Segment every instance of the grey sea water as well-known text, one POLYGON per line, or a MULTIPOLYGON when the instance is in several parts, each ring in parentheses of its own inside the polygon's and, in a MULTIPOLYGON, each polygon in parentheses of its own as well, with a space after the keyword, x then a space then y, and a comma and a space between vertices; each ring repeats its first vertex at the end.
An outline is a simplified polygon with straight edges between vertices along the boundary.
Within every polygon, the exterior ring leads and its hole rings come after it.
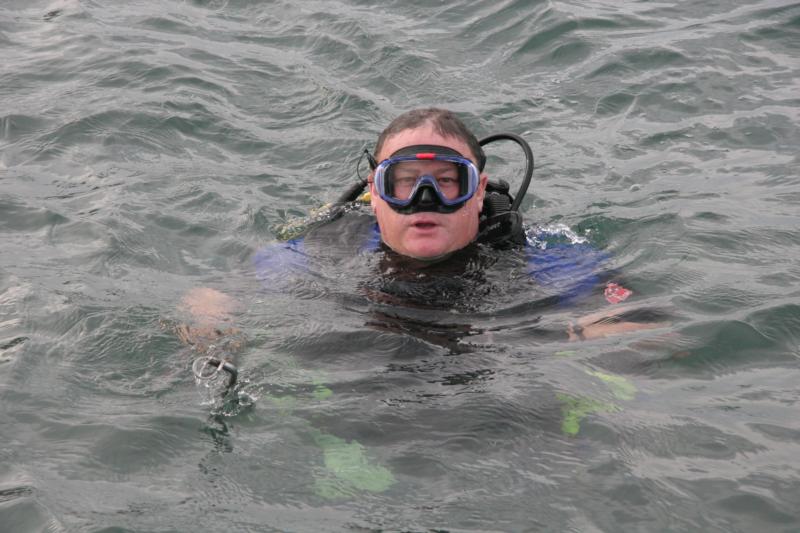
MULTIPOLYGON (((800 203, 800 3, 789 1, 364 1, 4 0, 0 13, 0 532, 324 531, 799 531, 800 527, 800 239, 797 229, 800 203), (528 223, 580 238, 605 251, 633 294, 630 305, 666 310, 673 319, 663 329, 571 344, 553 335, 603 299, 574 308, 546 306, 537 285, 501 256, 478 276, 463 272, 453 293, 423 294, 428 307, 377 298, 381 257, 330 253, 346 238, 331 236, 311 274, 259 282, 250 259, 278 239, 281 226, 333 200, 356 179, 357 156, 395 115, 427 104, 452 108, 482 137, 502 130, 520 133, 532 144, 537 163, 533 185, 521 208, 528 223), (219 398, 196 383, 190 369, 196 354, 172 330, 185 319, 178 302, 195 287, 212 287, 235 297, 243 347, 234 356, 240 371, 239 402, 219 398)), ((488 172, 517 184, 524 164, 514 146, 491 145, 488 172)))

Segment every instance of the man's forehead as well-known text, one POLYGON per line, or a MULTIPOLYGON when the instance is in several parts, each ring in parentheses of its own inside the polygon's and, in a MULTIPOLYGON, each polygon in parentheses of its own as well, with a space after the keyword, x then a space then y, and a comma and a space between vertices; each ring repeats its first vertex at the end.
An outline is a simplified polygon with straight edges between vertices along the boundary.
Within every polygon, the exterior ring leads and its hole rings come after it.
POLYGON ((387 138, 381 150, 381 154, 377 154, 380 159, 384 159, 404 148, 416 145, 432 145, 445 147, 455 151, 462 155, 471 159, 475 157, 464 140, 454 136, 446 136, 439 133, 432 127, 421 127, 412 129, 404 130, 387 138))

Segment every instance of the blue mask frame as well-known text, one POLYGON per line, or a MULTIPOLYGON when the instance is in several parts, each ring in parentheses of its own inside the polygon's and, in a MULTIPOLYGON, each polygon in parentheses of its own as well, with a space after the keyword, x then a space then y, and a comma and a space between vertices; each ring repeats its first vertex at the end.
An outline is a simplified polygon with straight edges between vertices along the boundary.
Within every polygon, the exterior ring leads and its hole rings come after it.
MULTIPOLYGON (((480 172, 473 162, 468 159, 445 147, 441 147, 452 154, 445 154, 428 151, 404 155, 395 155, 381 162, 376 168, 374 174, 374 180, 375 188, 382 199, 388 203, 395 211, 405 214, 423 211, 433 211, 445 213, 451 213, 461 208, 477 191, 480 181, 480 172), (454 198, 447 198, 442 192, 435 178, 428 174, 419 177, 407 199, 399 199, 391 194, 392 189, 388 170, 392 165, 409 161, 443 161, 453 163, 459 166, 459 195, 454 198)), ((406 152, 416 147, 410 147, 400 150, 406 152)), ((427 149, 440 147, 420 146, 427 149)))

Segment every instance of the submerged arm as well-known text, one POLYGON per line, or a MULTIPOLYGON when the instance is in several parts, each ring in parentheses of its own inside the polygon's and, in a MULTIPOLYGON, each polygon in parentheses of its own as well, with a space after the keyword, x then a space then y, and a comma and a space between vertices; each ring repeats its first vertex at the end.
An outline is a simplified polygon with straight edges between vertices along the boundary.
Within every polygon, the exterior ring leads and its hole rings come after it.
POLYGON ((567 328, 569 341, 596 339, 638 331, 663 328, 671 325, 670 317, 667 313, 650 309, 642 309, 629 306, 625 307, 607 309, 581 317, 567 328))

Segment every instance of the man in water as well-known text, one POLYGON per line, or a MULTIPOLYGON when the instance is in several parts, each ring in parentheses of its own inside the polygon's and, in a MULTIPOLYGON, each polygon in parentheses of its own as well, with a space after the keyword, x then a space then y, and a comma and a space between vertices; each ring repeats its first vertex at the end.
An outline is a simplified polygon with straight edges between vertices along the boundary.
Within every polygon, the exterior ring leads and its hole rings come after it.
MULTIPOLYGON (((372 207, 379 228, 381 241, 399 255, 413 259, 415 268, 442 261, 473 243, 478 238, 480 217, 483 207, 488 177, 482 170, 484 159, 483 152, 475 135, 451 111, 435 108, 411 110, 397 117, 379 136, 368 181, 372 207)), ((200 344, 195 338, 214 338, 230 333, 231 329, 219 329, 219 324, 231 321, 234 303, 231 298, 213 289, 201 288, 192 291, 184 298, 182 308, 190 313, 196 326, 179 328, 180 338, 192 344, 200 344)), ((613 318, 624 309, 614 308, 612 312, 603 312, 582 318, 569 326, 567 333, 569 340, 583 340, 666 325, 662 323, 630 322, 613 318)))

